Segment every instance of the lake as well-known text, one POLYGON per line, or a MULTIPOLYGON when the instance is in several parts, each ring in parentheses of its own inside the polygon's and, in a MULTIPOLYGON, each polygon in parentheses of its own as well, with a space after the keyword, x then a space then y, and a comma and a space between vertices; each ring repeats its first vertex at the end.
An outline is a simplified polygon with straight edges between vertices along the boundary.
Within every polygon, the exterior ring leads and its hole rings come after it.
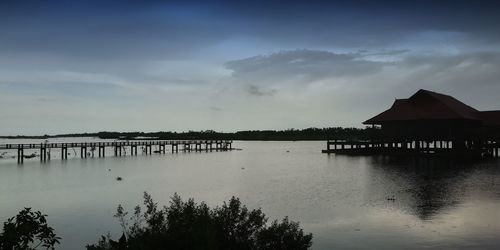
MULTIPOLYGON (((478 163, 453 162, 424 159, 399 159, 383 157, 326 155, 320 152, 326 147, 326 142, 281 142, 235 141, 232 146, 241 149, 229 152, 200 152, 113 157, 111 151, 106 153, 107 157, 80 159, 69 148, 69 159, 61 162, 59 153, 53 152, 52 160, 42 164, 37 157, 18 165, 15 159, 0 159, 0 222, 13 216, 24 207, 31 207, 48 215, 48 222, 62 238, 60 249, 83 249, 86 244, 97 242, 99 236, 110 232, 116 238, 121 235, 118 222, 113 216, 119 203, 131 212, 134 205, 141 204, 144 190, 161 204, 167 204, 175 191, 185 199, 191 197, 215 207, 235 195, 250 208, 260 208, 272 220, 289 216, 290 220, 299 221, 306 232, 313 232, 313 249, 420 249, 424 248, 445 249, 497 249, 500 243, 500 160, 489 160, 478 163), (115 180, 119 175, 123 181, 115 180)), ((95 138, 59 138, 50 141, 91 141, 95 138)), ((0 139, 0 143, 16 143, 25 141, 0 139)), ((14 150, 8 154, 16 155, 14 150)))

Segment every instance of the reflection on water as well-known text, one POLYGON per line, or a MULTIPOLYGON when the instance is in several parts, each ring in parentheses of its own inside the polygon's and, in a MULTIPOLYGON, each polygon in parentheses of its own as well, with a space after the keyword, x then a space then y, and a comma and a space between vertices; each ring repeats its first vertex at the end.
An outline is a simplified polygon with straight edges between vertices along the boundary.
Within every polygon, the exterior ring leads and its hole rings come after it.
POLYGON ((411 158, 413 159, 396 159, 390 158, 378 157, 373 159, 374 171, 379 171, 378 174, 385 175, 385 179, 390 181, 396 178, 403 183, 398 183, 396 190, 392 190, 392 196, 387 199, 405 207, 403 209, 417 216, 423 220, 432 219, 433 216, 444 210, 453 208, 459 205, 463 201, 465 194, 464 186, 468 175, 473 169, 471 166, 445 160, 411 158))
POLYGON ((435 216, 460 206, 474 195, 483 196, 488 194, 500 192, 498 182, 493 179, 499 176, 500 166, 497 161, 487 161, 479 163, 465 162, 424 158, 417 158, 403 159, 383 157, 374 157, 372 162, 374 171, 378 171, 378 174, 385 175, 385 179, 390 181, 396 178, 401 182, 393 192, 396 198, 395 200, 405 208, 400 208, 417 216, 423 220, 430 220, 435 216))
POLYGON ((141 193, 146 190, 161 203, 166 203, 175 191, 182 196, 205 201, 212 207, 235 195, 250 207, 260 207, 272 219, 288 216, 293 220, 300 221, 305 230, 314 233, 314 249, 348 248, 353 249, 418 249, 422 248, 451 249, 468 248, 495 249, 500 241, 500 163, 496 161, 477 163, 451 162, 426 159, 402 159, 382 157, 353 157, 320 154, 325 142, 236 142, 235 146, 244 150, 231 152, 178 154, 80 159, 76 158, 66 161, 54 160, 45 164, 35 160, 26 162, 21 166, 7 160, 0 161, 0 221, 12 216, 25 205, 45 212, 63 239, 63 249, 78 249, 109 231, 116 235, 120 228, 112 216, 116 205, 120 203, 129 208, 141 202, 141 193), (117 175, 123 177, 122 181, 116 182, 117 175))

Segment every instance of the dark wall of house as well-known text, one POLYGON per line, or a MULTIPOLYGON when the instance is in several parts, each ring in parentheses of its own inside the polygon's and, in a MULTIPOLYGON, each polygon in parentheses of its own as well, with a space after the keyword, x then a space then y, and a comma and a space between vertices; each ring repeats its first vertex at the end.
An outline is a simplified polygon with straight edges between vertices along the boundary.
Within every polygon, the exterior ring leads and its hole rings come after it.
POLYGON ((481 132, 481 125, 479 121, 465 120, 449 120, 427 121, 424 120, 420 121, 390 122, 382 124, 381 136, 386 139, 415 140, 463 140, 477 138, 481 132))
POLYGON ((500 139, 500 126, 489 126, 481 128, 481 134, 484 138, 493 139, 500 139))

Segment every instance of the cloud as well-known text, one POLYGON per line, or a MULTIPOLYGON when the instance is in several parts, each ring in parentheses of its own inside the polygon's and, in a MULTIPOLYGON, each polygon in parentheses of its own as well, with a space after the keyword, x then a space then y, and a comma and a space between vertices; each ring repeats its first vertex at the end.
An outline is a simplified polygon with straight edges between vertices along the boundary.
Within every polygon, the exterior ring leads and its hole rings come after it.
POLYGON ((283 51, 267 55, 256 56, 239 60, 230 61, 225 64, 226 68, 232 71, 233 78, 237 81, 258 84, 261 82, 272 83, 278 81, 290 81, 304 83, 308 83, 332 77, 357 77, 375 73, 380 71, 386 63, 364 60, 361 55, 356 53, 346 54, 336 53, 325 51, 311 50, 304 49, 300 50, 283 51))
POLYGON ((239 88, 245 93, 251 96, 271 96, 274 104, 292 102, 325 111, 325 107, 336 107, 335 117, 344 117, 344 120, 359 121, 387 107, 394 98, 406 98, 421 88, 450 94, 480 109, 499 109, 500 105, 497 101, 500 90, 500 51, 487 51, 452 54, 443 53, 425 54, 416 54, 406 50, 367 51, 347 54, 324 51, 295 50, 274 53, 264 56, 255 56, 226 63, 226 67, 232 71, 232 76, 226 80, 239 88), (398 58, 390 62, 367 60, 365 55, 381 57, 398 58))
POLYGON ((500 56, 500 52, 496 51, 485 51, 481 52, 471 52, 452 55, 429 55, 411 56, 407 57, 402 61, 395 65, 391 72, 399 72, 400 77, 395 77, 399 82, 400 88, 412 89, 421 88, 428 88, 432 90, 447 92, 451 94, 456 95, 465 101, 484 109, 500 108, 500 104, 496 101, 500 92, 500 56))
POLYGON ((407 49, 401 49, 399 50, 386 50, 371 52, 373 51, 363 50, 359 50, 358 52, 364 56, 389 56, 400 55, 411 51, 407 49))
POLYGON ((219 112, 224 111, 224 109, 214 106, 210 106, 209 109, 212 111, 219 112))
POLYGON ((254 85, 249 85, 246 89, 247 93, 252 96, 272 96, 276 94, 277 92, 278 91, 274 89, 268 90, 266 90, 258 86, 254 85))

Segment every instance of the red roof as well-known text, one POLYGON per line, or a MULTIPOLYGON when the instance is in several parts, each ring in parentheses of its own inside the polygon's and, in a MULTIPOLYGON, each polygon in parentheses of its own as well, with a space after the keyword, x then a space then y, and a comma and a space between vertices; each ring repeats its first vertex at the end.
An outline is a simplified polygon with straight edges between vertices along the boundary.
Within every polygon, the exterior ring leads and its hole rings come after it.
POLYGON ((473 120, 480 121, 484 118, 484 125, 491 124, 500 125, 500 111, 493 111, 481 112, 465 104, 451 96, 421 89, 409 98, 407 99, 397 99, 389 109, 370 119, 362 123, 365 124, 381 124, 386 122, 399 121, 424 120, 447 120, 451 119, 456 120, 473 120))

